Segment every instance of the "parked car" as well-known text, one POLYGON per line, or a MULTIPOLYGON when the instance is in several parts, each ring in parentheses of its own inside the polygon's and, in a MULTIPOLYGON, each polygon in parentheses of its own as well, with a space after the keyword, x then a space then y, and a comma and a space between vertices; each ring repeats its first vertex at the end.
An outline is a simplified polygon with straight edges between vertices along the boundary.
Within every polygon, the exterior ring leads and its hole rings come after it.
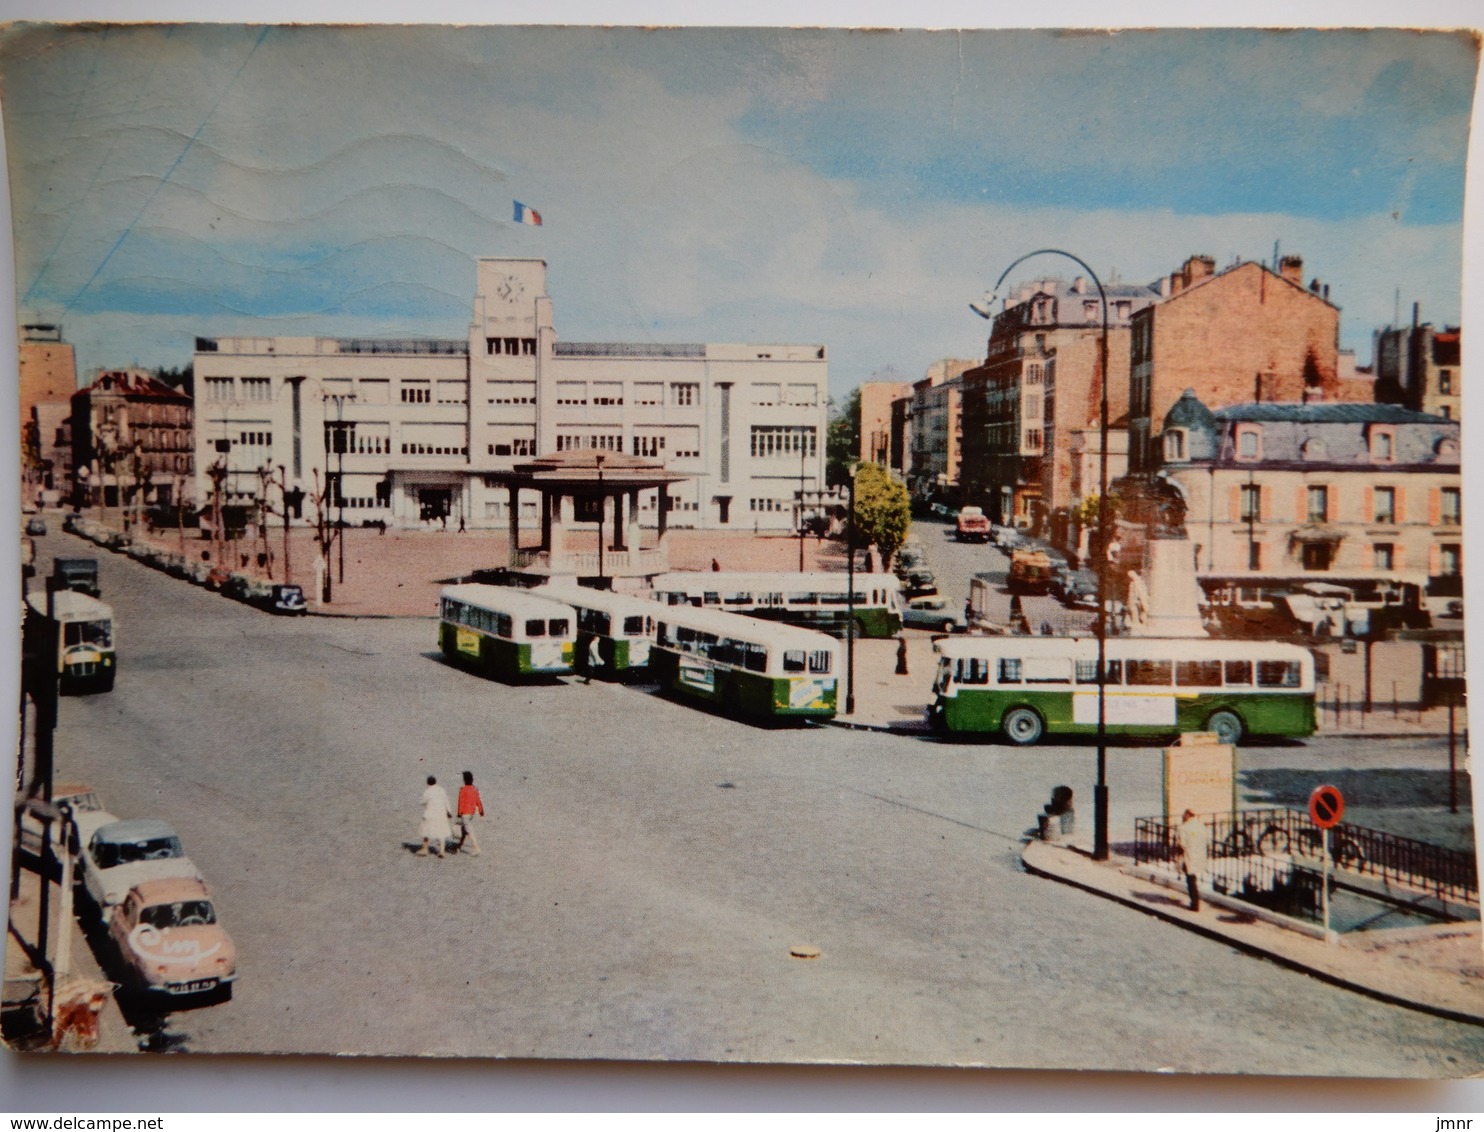
MULTIPOLYGON (((95 830, 101 826, 119 820, 105 810, 96 792, 89 785, 78 783, 62 783, 54 786, 52 803, 56 808, 69 807, 78 832, 79 844, 86 844, 95 830)), ((53 843, 57 844, 62 828, 62 823, 48 823, 28 808, 22 811, 19 824, 19 845, 22 850, 38 856, 42 853, 44 829, 50 824, 53 843)))
POLYGON ((990 541, 992 530, 991 523, 980 507, 974 506, 967 506, 960 509, 956 522, 956 536, 958 541, 982 543, 990 541))
POLYGON ((126 893, 110 923, 109 934, 125 967, 127 981, 139 992, 178 998, 216 993, 229 998, 236 973, 235 945, 218 921, 209 890, 201 880, 187 876, 139 882, 126 893))
POLYGON ((908 572, 901 577, 902 593, 907 599, 937 593, 936 576, 928 569, 916 569, 908 572))
POLYGON ((96 598, 101 596, 99 581, 98 563, 96 558, 74 557, 60 557, 53 560, 53 589, 73 590, 96 598))
POLYGON ((112 822, 95 829, 79 859, 82 884, 103 922, 110 921, 114 910, 131 888, 145 881, 178 877, 201 878, 196 866, 185 855, 178 835, 168 823, 155 819, 132 819, 112 822))
POLYGON ((1018 529, 1012 526, 994 526, 992 533, 992 542, 1000 549, 1007 552, 1026 545, 1027 541, 1018 529))
POLYGON ((925 628, 947 633, 961 632, 968 629, 961 610, 944 597, 936 595, 911 599, 906 602, 902 614, 903 625, 925 628))
POLYGON ((1008 579, 1008 588, 1012 594, 1044 594, 1049 590, 1052 564, 1047 554, 1041 550, 1017 549, 1012 551, 1008 579))
POLYGON ((286 584, 273 584, 267 587, 267 591, 259 601, 260 606, 270 612, 287 615, 301 615, 307 611, 307 603, 301 586, 286 584))
POLYGON ((48 533, 45 519, 38 515, 34 515, 28 520, 25 530, 26 534, 32 536, 44 536, 48 533))
POLYGON ((1095 572, 1087 570, 1075 570, 1064 573, 1056 586, 1055 596, 1066 606, 1077 609, 1097 610, 1097 592, 1098 580, 1095 572))

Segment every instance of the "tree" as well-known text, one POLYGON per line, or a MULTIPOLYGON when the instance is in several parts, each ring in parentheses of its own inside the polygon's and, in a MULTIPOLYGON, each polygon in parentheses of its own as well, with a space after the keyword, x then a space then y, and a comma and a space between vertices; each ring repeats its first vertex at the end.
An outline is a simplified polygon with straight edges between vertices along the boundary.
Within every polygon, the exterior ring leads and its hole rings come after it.
POLYGON ((904 485, 892 478, 884 466, 862 463, 856 473, 854 522, 857 534, 868 543, 877 546, 883 570, 888 566, 893 556, 905 540, 911 523, 909 495, 904 485))
POLYGON ((850 482, 849 468, 852 463, 859 459, 861 415, 860 391, 858 387, 846 397, 843 406, 832 406, 834 411, 827 427, 826 444, 826 480, 829 485, 845 486, 850 482))
POLYGON ((178 389, 188 396, 193 396, 194 377, 193 372, 193 364, 189 363, 185 366, 180 368, 157 367, 154 371, 153 376, 167 386, 178 389))

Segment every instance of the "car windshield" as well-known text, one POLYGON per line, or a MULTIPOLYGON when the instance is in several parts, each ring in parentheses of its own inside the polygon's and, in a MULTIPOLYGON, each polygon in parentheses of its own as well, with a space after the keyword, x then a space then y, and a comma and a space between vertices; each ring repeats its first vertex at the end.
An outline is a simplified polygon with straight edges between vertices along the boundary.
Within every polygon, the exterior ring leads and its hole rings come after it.
POLYGON ((118 843, 100 840, 96 845, 94 856, 99 867, 105 869, 136 862, 180 857, 184 855, 179 840, 174 837, 163 837, 133 842, 118 843))
POLYGON ((215 920, 213 905, 208 900, 189 900, 151 906, 143 909, 139 917, 140 923, 161 929, 173 927, 214 924, 215 920))
POLYGON ((91 644, 103 648, 111 648, 111 623, 107 621, 75 622, 66 624, 64 628, 65 645, 91 644))

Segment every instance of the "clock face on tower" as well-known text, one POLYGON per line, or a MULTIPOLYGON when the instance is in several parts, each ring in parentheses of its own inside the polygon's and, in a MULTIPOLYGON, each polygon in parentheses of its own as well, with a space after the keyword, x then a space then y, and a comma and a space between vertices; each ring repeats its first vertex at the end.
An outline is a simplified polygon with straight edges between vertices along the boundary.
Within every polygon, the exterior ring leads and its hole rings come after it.
POLYGON ((506 276, 496 285, 495 290, 496 295, 507 303, 512 305, 520 302, 526 297, 526 290, 524 282, 517 276, 512 274, 506 276))

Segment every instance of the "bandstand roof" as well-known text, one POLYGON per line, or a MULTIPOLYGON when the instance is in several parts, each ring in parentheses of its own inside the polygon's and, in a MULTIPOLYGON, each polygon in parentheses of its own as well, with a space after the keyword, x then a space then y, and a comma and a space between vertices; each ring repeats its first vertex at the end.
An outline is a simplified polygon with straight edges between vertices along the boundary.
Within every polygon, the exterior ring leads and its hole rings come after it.
POLYGON ((620 452, 589 448, 568 450, 541 456, 507 469, 481 473, 487 480, 506 485, 569 491, 575 489, 631 490, 653 488, 690 479, 692 475, 668 470, 662 460, 628 455, 620 452))

